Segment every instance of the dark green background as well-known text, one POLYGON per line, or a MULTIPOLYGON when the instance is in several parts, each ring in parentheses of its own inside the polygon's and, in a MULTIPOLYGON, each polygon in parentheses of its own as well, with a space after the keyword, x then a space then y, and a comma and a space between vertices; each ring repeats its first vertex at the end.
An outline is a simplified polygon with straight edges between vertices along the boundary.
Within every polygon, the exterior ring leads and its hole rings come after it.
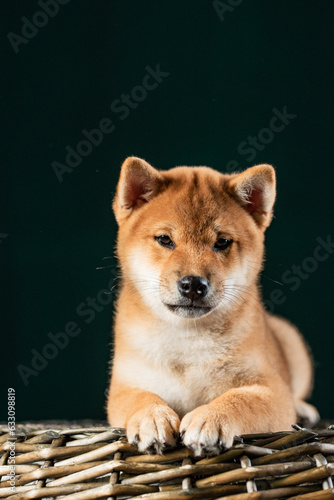
MULTIPOLYGON (((21 35, 24 15, 30 20, 40 8, 36 0, 2 0, 2 81, 1 104, 3 131, 1 186, 1 226, 0 255, 2 266, 2 346, 9 349, 2 352, 3 381, 2 402, 6 397, 6 387, 13 386, 17 394, 17 420, 103 418, 111 337, 112 305, 105 306, 90 323, 75 312, 78 305, 104 288, 115 273, 115 260, 103 258, 113 255, 116 227, 110 205, 122 161, 129 155, 140 155, 160 169, 182 164, 210 166, 224 172, 230 160, 237 160, 240 170, 256 163, 269 162, 277 168, 278 194, 274 220, 267 234, 267 260, 263 280, 264 296, 267 300, 274 289, 281 289, 286 301, 274 307, 276 312, 289 318, 300 327, 313 350, 316 367, 315 391, 312 400, 319 408, 323 417, 334 418, 333 388, 333 254, 301 282, 297 291, 291 291, 291 285, 280 285, 283 273, 313 255, 317 238, 333 235, 333 40, 334 6, 332 0, 318 2, 305 0, 287 1, 243 0, 220 19, 211 1, 193 0, 159 2, 71 0, 15 54, 7 36, 10 31, 21 35), (81 130, 96 128, 101 118, 111 118, 116 127, 60 184, 51 166, 52 161, 64 163, 67 146, 75 147, 83 138, 81 130), (47 334, 61 332, 68 321, 76 321, 82 330, 37 376, 31 376, 26 387, 16 370, 19 364, 30 366, 32 348, 40 352, 48 341, 47 334), (170 74, 123 120, 109 108, 113 101, 142 83, 147 66, 154 67, 170 74), (239 144, 269 125, 274 108, 283 109, 297 116, 250 162, 247 155, 238 153, 239 144)), ((0 418, 6 419, 5 403, 0 418)))

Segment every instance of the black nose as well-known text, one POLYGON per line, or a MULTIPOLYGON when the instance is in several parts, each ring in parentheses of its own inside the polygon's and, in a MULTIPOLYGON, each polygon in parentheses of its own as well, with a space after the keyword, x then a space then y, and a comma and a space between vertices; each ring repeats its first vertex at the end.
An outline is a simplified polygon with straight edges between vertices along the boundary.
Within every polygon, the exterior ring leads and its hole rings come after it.
POLYGON ((205 278, 198 276, 186 276, 178 281, 177 285, 179 291, 182 296, 188 298, 193 301, 204 298, 207 294, 209 290, 209 282, 205 278))

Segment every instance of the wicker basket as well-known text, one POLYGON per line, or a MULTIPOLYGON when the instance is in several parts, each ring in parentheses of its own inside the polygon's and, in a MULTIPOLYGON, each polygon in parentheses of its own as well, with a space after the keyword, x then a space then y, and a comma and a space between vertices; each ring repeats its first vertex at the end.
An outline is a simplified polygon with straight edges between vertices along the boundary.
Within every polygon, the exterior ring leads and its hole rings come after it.
POLYGON ((9 436, 7 426, 0 426, 0 474, 1 478, 0 497, 15 500, 60 498, 64 497, 68 500, 144 498, 148 500, 195 499, 215 499, 220 498, 237 500, 252 499, 334 499, 334 490, 331 476, 334 472, 334 426, 315 431, 297 427, 295 431, 242 436, 241 440, 229 450, 216 457, 206 458, 194 458, 190 450, 182 447, 161 455, 139 455, 135 447, 128 443, 123 429, 100 426, 73 428, 56 425, 51 426, 27 424, 17 426, 15 436, 9 436), (11 487, 13 478, 10 458, 14 456, 15 451, 15 488, 11 487))

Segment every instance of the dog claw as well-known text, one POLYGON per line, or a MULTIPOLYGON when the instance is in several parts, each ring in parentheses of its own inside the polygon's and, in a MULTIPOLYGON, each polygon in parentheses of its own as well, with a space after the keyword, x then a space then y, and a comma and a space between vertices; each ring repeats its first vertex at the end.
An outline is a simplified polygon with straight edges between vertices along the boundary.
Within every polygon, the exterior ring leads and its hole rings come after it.
POLYGON ((224 451, 227 449, 222 440, 220 438, 218 441, 218 445, 221 450, 224 451))
POLYGON ((154 438, 151 443, 146 449, 145 452, 148 454, 162 454, 165 450, 167 448, 172 448, 172 445, 169 445, 166 441, 162 442, 157 440, 159 439, 154 438))
POLYGON ((131 442, 132 445, 137 446, 140 440, 139 435, 140 434, 136 434, 134 437, 134 438, 131 442))

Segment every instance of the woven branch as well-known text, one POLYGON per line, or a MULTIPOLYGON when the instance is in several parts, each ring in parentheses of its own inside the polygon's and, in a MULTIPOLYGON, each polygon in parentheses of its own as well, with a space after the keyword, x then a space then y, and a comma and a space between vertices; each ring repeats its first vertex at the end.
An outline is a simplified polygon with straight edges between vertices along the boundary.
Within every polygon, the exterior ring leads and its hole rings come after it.
POLYGON ((334 498, 333 476, 334 472, 334 431, 332 427, 317 430, 299 429, 289 432, 243 435, 232 448, 214 457, 194 458, 192 451, 181 446, 162 455, 140 455, 135 447, 127 442, 123 429, 100 427, 63 428, 57 424, 52 428, 43 428, 43 424, 17 425, 16 435, 9 435, 7 426, 0 426, 0 499, 7 498, 11 500, 48 499, 84 500, 97 499, 119 500, 124 498, 152 500, 186 500, 205 499, 258 500, 272 499, 325 500, 334 498), (10 475, 13 471, 10 459, 13 453, 15 442, 15 489, 11 488, 13 479, 10 475))

